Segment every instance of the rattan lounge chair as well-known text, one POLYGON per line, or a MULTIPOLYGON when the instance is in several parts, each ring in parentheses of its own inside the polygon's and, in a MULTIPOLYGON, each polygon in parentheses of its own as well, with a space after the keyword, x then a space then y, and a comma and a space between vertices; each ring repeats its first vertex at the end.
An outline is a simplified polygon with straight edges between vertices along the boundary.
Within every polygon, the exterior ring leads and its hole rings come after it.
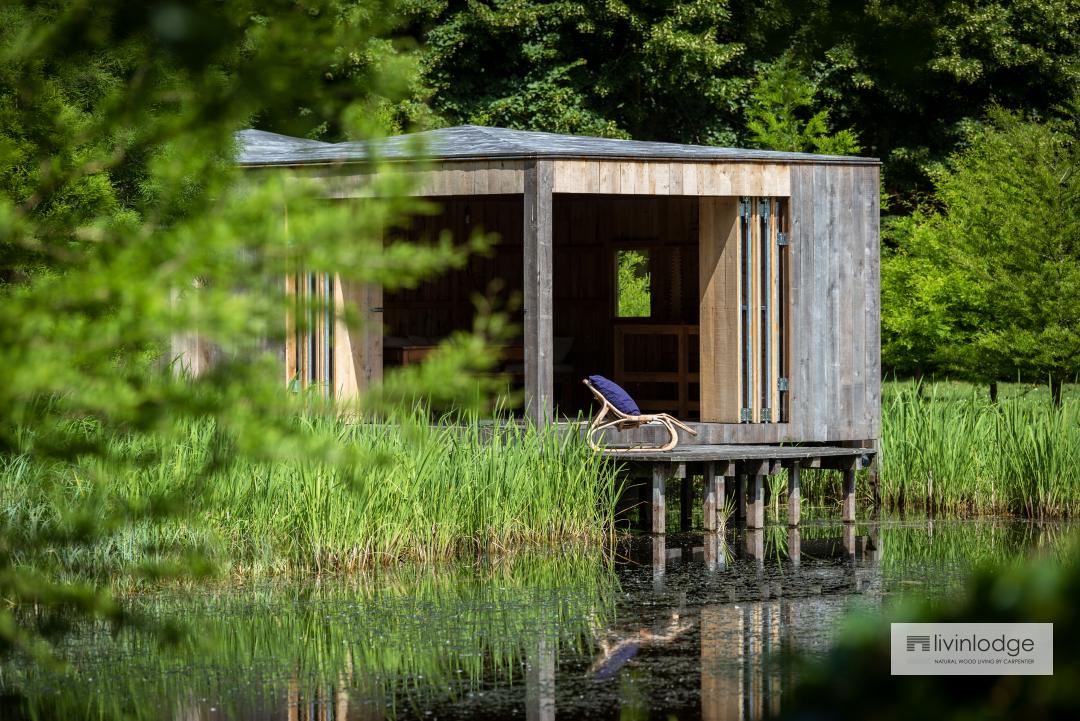
POLYGON ((600 376, 592 376, 582 381, 601 404, 601 410, 593 419, 588 429, 587 438, 590 447, 597 451, 602 450, 597 441, 607 429, 612 428, 622 431, 653 424, 661 425, 667 429, 670 437, 663 445, 648 445, 642 444, 625 447, 608 447, 609 450, 617 450, 624 452, 670 451, 676 447, 679 441, 676 426, 696 437, 697 431, 666 413, 652 414, 642 414, 633 400, 621 387, 600 376), (609 398, 594 384, 593 380, 601 381, 617 394, 621 394, 620 398, 609 398), (623 405, 622 410, 616 404, 623 405))

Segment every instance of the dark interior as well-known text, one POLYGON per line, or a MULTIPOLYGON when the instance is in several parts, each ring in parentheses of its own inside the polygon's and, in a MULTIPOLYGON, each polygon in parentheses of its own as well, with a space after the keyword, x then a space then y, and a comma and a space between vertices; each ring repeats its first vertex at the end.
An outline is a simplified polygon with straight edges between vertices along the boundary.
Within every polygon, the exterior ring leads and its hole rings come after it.
MULTIPOLYGON (((690 420, 698 418, 698 199, 684 197, 577 195, 555 194, 553 216, 554 374, 556 411, 569 418, 589 411, 593 401, 580 379, 592 373, 603 374, 624 385, 645 411, 665 411, 690 420), (617 266, 620 251, 634 251, 647 260, 637 266, 639 282, 648 289, 644 303, 638 297, 638 317, 618 317, 617 266)), ((447 229, 459 243, 477 229, 497 233, 501 239, 488 256, 474 256, 464 269, 448 272, 413 289, 385 293, 384 300, 384 364, 388 368, 421 360, 430 347, 456 330, 470 329, 475 311, 472 297, 492 291, 504 299, 521 293, 523 282, 522 225, 523 201, 520 195, 493 196, 488 195, 434 199, 442 210, 437 215, 418 217, 401 235, 413 241, 434 238, 447 229)), ((524 370, 520 338, 505 349, 501 369, 520 390, 524 370)))

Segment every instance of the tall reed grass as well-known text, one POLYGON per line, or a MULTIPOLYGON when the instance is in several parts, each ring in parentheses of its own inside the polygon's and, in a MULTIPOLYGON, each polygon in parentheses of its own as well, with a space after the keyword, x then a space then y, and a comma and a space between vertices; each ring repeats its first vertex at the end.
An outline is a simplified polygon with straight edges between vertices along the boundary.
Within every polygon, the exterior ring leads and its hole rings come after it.
POLYGON ((973 513, 1008 513, 1032 517, 1071 517, 1080 513, 1080 400, 1067 397, 1061 407, 1055 407, 1045 398, 1012 395, 993 405, 973 389, 965 395, 938 393, 935 386, 924 390, 911 383, 887 383, 883 401, 881 452, 881 493, 883 503, 890 508, 973 513))
POLYGON ((616 467, 596 455, 576 435, 469 419, 432 425, 427 415, 415 414, 388 424, 347 423, 322 418, 299 421, 324 425, 318 431, 336 433, 356 462, 353 466, 296 458, 273 464, 236 460, 199 475, 190 469, 206 467, 216 438, 212 423, 191 423, 181 441, 160 447, 113 448, 117 455, 153 459, 127 472, 107 476, 104 469, 78 464, 41 465, 24 456, 9 459, 0 466, 0 495, 9 529, 61 525, 72 509, 104 497, 127 504, 169 493, 184 500, 189 512, 175 518, 122 525, 115 533, 86 545, 73 544, 33 552, 59 554, 61 566, 71 572, 111 574, 158 556, 167 557, 196 551, 233 573, 241 575, 301 571, 347 571, 405 560, 431 561, 514 546, 600 540, 613 529, 616 482, 616 467), (49 495, 34 491, 41 486, 60 490, 49 495))

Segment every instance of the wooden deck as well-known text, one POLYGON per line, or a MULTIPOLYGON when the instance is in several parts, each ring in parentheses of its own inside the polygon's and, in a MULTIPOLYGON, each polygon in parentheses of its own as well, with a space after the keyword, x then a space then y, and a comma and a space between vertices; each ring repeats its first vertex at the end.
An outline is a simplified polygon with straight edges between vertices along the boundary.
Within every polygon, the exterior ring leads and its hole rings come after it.
POLYGON ((644 487, 646 497, 641 499, 649 511, 651 533, 666 534, 666 483, 669 478, 681 479, 680 513, 683 527, 689 527, 693 475, 701 474, 704 481, 704 527, 706 531, 718 531, 728 489, 733 487, 735 494, 735 516, 749 528, 758 530, 764 526, 764 493, 765 477, 786 469, 788 473, 788 525, 796 528, 800 522, 801 498, 800 473, 803 468, 834 469, 843 472, 843 520, 847 523, 855 523, 855 471, 870 464, 875 451, 871 448, 831 446, 806 446, 685 444, 670 451, 634 451, 610 447, 602 453, 606 457, 623 461, 631 478, 645 478, 652 488, 644 487))

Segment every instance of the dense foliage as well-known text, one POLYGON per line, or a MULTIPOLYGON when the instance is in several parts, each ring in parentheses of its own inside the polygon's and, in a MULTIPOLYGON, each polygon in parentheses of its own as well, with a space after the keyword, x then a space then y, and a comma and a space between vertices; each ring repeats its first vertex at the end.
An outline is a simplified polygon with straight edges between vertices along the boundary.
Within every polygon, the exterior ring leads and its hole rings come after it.
MULTIPOLYGON (((304 134, 366 137, 378 132, 383 109, 409 85, 411 60, 383 42, 395 14, 389 4, 209 2, 205 3, 74 2, 8 3, 0 12, 0 361, 6 376, 0 388, 0 456, 9 474, 16 464, 41 507, 59 509, 49 522, 38 523, 5 491, 0 527, 0 650, 42 651, 35 637, 13 621, 11 604, 59 605, 119 618, 124 614, 103 589, 64 582, 46 560, 84 551, 133 523, 154 523, 187 510, 194 496, 240 457, 268 461, 301 458, 332 465, 344 481, 364 482, 375 458, 318 424, 296 424, 301 399, 281 393, 281 369, 263 349, 281 340, 286 299, 279 278, 302 262, 311 271, 333 268, 349 279, 395 286, 463 261, 469 246, 381 244, 384 229, 425 208, 404 198, 402 178, 388 169, 377 177, 373 203, 326 206, 315 187, 255 175, 243 184, 234 163, 233 131, 253 123, 304 134), (195 329, 221 345, 220 360, 212 372, 193 380, 170 372, 169 338, 195 329), (214 419, 199 457, 169 465, 191 424, 214 419), (156 468, 168 470, 168 481, 151 488, 122 482, 156 468)), ((464 378, 487 362, 481 337, 490 325, 443 352, 430 372, 410 377, 410 394, 460 392, 446 377, 464 378)), ((143 549, 151 576, 199 565, 188 561, 184 547, 163 542, 143 549)))
POLYGON ((1073 124, 1029 121, 998 110, 987 125, 971 133, 966 147, 935 177, 935 198, 909 217, 893 220, 884 233, 892 245, 883 256, 883 353, 886 364, 898 370, 914 371, 922 364, 982 382, 1008 378, 1050 383, 1059 403, 1061 383, 1080 375, 1080 235, 1080 139, 1073 124))

